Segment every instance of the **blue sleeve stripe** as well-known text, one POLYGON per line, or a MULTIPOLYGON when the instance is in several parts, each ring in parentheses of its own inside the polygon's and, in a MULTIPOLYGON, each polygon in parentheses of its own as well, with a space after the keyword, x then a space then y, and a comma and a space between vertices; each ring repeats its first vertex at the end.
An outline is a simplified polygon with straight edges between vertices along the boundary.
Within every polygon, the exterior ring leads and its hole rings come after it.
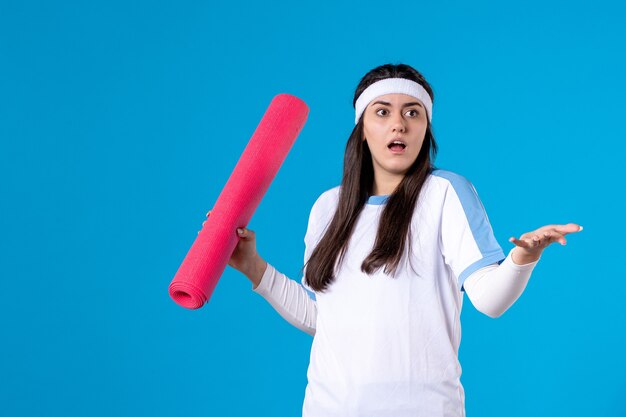
POLYGON ((486 212, 472 184, 465 178, 450 171, 442 170, 433 170, 431 174, 447 179, 451 184, 458 196, 464 211, 474 239, 483 257, 483 258, 466 268, 459 276, 459 286, 462 287, 462 283, 471 273, 480 268, 496 262, 500 263, 505 257, 504 253, 494 236, 493 231, 487 217, 486 212))
POLYGON ((492 264, 496 263, 500 264, 504 259, 503 255, 499 253, 494 253, 494 254, 484 257, 475 262, 465 269, 459 277, 458 279, 461 290, 463 292, 465 291, 463 285, 465 280, 474 272, 479 269, 492 264))

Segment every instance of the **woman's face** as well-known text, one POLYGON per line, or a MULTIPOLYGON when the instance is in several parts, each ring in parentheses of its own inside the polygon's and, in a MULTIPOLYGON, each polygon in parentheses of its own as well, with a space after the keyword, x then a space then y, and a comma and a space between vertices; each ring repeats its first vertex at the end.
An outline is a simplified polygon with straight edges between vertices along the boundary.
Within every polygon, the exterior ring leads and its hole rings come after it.
POLYGON ((376 175, 391 176, 403 176, 414 162, 418 156, 424 140, 427 126, 427 119, 426 110, 418 100, 411 96, 404 94, 395 93, 381 96, 373 100, 366 108, 363 115, 363 134, 371 152, 376 175), (398 139, 404 143, 405 147, 390 147, 394 139, 398 139))

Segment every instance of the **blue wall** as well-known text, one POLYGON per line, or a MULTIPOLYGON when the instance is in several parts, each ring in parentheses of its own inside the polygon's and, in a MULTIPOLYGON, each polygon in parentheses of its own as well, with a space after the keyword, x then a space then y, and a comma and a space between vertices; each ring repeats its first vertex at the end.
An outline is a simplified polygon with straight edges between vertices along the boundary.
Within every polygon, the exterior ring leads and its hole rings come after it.
POLYGON ((434 130, 440 149, 437 166, 463 174, 476 186, 500 244, 507 253, 513 245, 506 240, 546 224, 576 222, 586 230, 568 237, 568 245, 547 247, 523 296, 496 321, 478 312, 465 296, 460 355, 468 416, 624 416, 625 324, 622 233, 625 126, 624 6, 616 2, 492 2, 316 2, 226 3, 133 1, 43 2, 0 0, 0 280, 3 289, 0 304, 0 408, 5 416, 179 416, 187 414, 218 416, 297 416, 301 410, 312 338, 284 321, 240 273, 228 266, 208 304, 198 311, 184 310, 170 299, 167 288, 274 94, 294 93, 311 107, 308 121, 248 226, 257 233, 258 253, 291 278, 299 281, 309 209, 320 193, 340 183, 345 143, 353 126, 352 95, 362 75, 382 63, 408 63, 423 73, 435 89, 434 130))

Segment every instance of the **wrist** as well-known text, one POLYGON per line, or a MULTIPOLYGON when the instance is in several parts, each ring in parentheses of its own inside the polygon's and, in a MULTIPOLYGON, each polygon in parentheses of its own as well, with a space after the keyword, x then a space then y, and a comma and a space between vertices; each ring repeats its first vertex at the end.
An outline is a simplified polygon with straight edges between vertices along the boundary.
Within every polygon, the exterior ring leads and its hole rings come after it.
POLYGON ((519 247, 515 247, 511 253, 511 257, 513 262, 518 265, 523 265, 535 262, 541 257, 541 253, 531 254, 524 251, 519 247))
POLYGON ((249 272, 245 274, 249 280, 253 283, 253 288, 256 288, 259 284, 266 270, 267 266, 267 262, 258 255, 253 262, 251 268, 249 272))

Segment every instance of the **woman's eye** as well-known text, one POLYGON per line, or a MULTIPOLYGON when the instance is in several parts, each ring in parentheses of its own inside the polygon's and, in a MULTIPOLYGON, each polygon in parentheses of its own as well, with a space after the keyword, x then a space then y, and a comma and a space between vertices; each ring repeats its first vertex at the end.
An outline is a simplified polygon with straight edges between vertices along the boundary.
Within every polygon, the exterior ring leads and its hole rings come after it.
MULTIPOLYGON (((381 108, 376 111, 376 114, 383 116, 387 114, 388 112, 388 110, 383 108, 381 108), (384 113, 380 114, 382 113, 380 112, 386 112, 384 113)), ((408 113, 413 113, 412 117, 417 117, 419 116, 419 112, 417 110, 413 109, 412 109, 407 112, 408 113)))

